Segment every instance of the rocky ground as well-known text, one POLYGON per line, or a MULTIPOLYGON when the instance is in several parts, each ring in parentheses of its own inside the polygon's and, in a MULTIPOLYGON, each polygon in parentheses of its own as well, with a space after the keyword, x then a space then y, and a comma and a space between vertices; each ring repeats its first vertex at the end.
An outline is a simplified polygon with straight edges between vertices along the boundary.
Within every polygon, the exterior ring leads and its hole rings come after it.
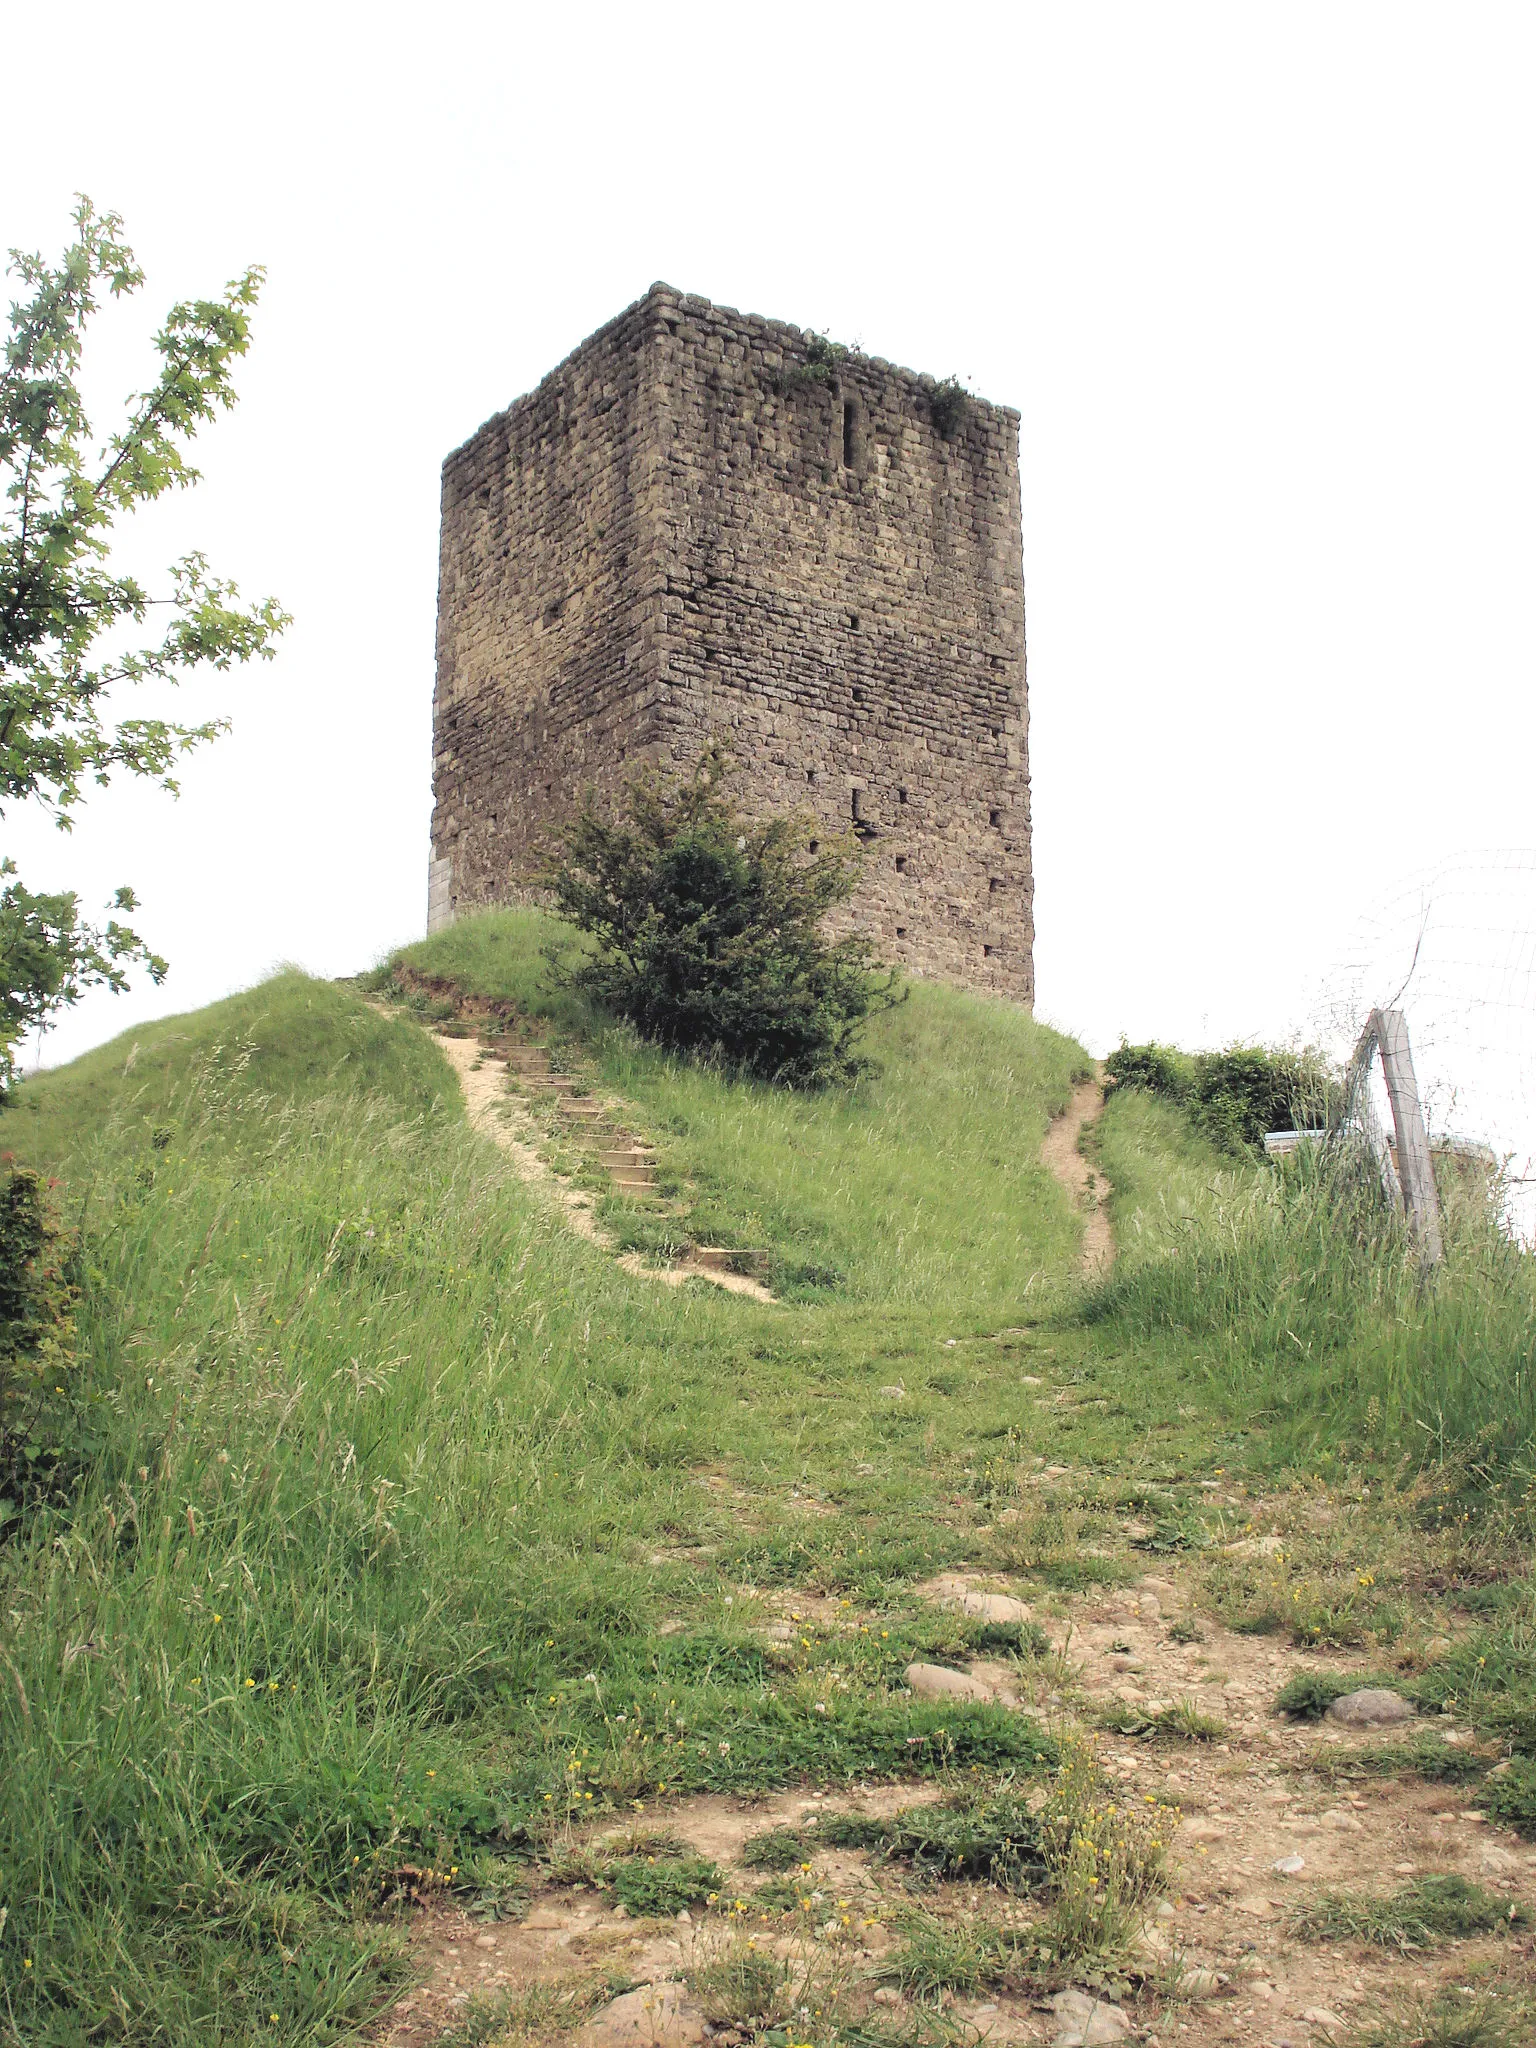
MULTIPOLYGON (((580 2048, 616 2048, 620 2042, 747 2042, 752 2030, 718 2024, 686 1987, 701 1967, 744 1936, 806 1967, 808 1982, 867 2009, 892 2042, 939 2038, 899 2028, 937 2012, 963 2041, 1093 2043, 1135 2035, 1151 2047, 1243 2041, 1257 2048, 1313 2048, 1407 1995, 1533 1969, 1536 1850, 1468 1805, 1466 1789, 1401 1775, 1353 1774, 1353 1759, 1424 1729, 1400 1704, 1360 1727, 1336 1718, 1300 1723, 1274 1712, 1275 1695, 1305 1660, 1279 1637, 1233 1632, 1201 1603, 1189 1573, 1151 1573, 1126 1590, 1073 1597, 1042 1618, 1053 1649, 1046 1657, 910 1667, 913 1691, 991 1698, 1038 1714, 1049 1727, 1087 1731, 1107 1781, 1123 1801, 1174 1808, 1166 1895, 1149 1907, 1122 1976, 1099 1988, 911 1994, 898 1981, 903 1925, 913 1908, 941 1923, 998 1911, 1000 1901, 972 1884, 912 1886, 900 1870, 858 1851, 817 1849, 795 1879, 811 1908, 764 1915, 753 1906, 762 1874, 741 1865, 747 1839, 778 1825, 802 1827, 829 1811, 880 1813, 943 1794, 939 1786, 814 1788, 767 1799, 681 1799, 650 1817, 719 1866, 735 1889, 697 1917, 636 1921, 591 1884, 537 1885, 520 1920, 485 1925, 446 1905, 421 1913, 411 1938, 426 1983, 400 2002, 377 2037, 381 2048, 426 2048, 472 2009, 526 2011, 530 1988, 590 1985, 596 1978, 632 1986, 589 2017, 574 2037, 580 2048), (1460 1874, 1509 1905, 1511 1928, 1419 1951, 1303 1936, 1296 1917, 1325 1890, 1379 1895, 1440 1872, 1460 1874), (1173 1711, 1183 1732, 1147 1726, 1173 1711)), ((847 1602, 797 1590, 759 1596, 740 1590, 766 1640, 786 1645, 870 1624, 847 1602)), ((922 1589, 929 1599, 991 1622, 1030 1616, 1002 1576, 948 1574, 922 1589)), ((1433 1738, 1454 1748, 1472 1737, 1442 1715, 1433 1738)), ((1367 1671, 1364 1653, 1330 1657, 1331 1669, 1367 1671)), ((551 2006, 549 2038, 569 2038, 551 2006)))

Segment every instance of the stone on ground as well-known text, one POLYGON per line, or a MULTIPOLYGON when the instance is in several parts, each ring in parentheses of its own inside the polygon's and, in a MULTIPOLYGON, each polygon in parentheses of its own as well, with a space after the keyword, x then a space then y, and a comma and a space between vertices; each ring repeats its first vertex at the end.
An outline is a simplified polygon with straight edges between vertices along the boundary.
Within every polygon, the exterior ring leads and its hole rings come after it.
POLYGON ((993 1701, 996 1696, 992 1687, 985 1680, 941 1666, 915 1662, 906 1668, 903 1680, 914 1694, 921 1697, 958 1699, 976 1701, 993 1701))
POLYGON ((1366 1688, 1342 1696, 1334 1700, 1327 1709, 1327 1719, 1343 1726, 1368 1728, 1392 1725, 1416 1718, 1414 1708, 1396 1692, 1380 1688, 1366 1688))
POLYGON ((1032 1619, 1032 1608, 1011 1596, 972 1589, 967 1579, 958 1575, 946 1574, 932 1582, 931 1586, 924 1588, 942 1607, 991 1624, 1016 1624, 1032 1619))
POLYGON ((1072 1989, 1056 1994, 1051 2003, 1057 2019, 1057 2029, 1053 2037, 1053 2048, 1107 2048, 1122 2041, 1131 2031, 1130 2020, 1120 2008, 1080 1990, 1072 1989))
POLYGON ((575 2048, 701 2048, 706 2039, 704 2014, 686 2002, 685 1988, 676 1982, 644 1986, 619 1997, 580 2029, 575 2038, 575 2048))

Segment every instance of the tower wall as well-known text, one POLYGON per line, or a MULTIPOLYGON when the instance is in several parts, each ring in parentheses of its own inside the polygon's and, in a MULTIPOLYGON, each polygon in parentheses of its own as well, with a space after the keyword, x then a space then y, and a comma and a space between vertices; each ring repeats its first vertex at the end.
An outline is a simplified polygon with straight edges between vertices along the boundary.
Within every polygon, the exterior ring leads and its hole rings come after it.
POLYGON ((941 432, 933 381, 859 354, 814 364, 803 332, 656 287, 451 458, 445 467, 433 887, 448 912, 513 897, 585 782, 611 792, 641 758, 682 766, 717 739, 740 764, 739 797, 749 809, 809 808, 827 831, 851 826, 865 843, 865 878, 844 919, 912 969, 1031 1002, 1033 924, 1017 414, 971 398, 941 432))

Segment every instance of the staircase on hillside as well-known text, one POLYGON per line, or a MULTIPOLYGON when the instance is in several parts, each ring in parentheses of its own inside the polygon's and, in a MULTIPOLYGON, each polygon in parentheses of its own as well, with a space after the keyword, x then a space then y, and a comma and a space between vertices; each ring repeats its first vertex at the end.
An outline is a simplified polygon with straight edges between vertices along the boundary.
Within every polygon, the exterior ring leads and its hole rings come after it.
POLYGON ((615 1126, 607 1106, 589 1094, 583 1081, 553 1071, 546 1045, 514 1044, 485 1047, 487 1056, 502 1058, 520 1087, 535 1098, 553 1098, 565 1138, 595 1154, 596 1164, 604 1170, 614 1188, 635 1195, 655 1190, 658 1184, 653 1153, 639 1140, 615 1126))

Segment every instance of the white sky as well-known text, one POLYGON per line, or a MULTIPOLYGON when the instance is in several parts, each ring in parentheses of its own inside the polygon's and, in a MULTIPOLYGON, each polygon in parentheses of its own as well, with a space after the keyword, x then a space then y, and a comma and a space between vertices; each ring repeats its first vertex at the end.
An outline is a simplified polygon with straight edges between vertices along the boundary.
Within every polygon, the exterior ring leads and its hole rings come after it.
POLYGON ((147 379, 143 341, 173 297, 212 290, 253 259, 270 270, 239 406, 198 444, 205 484, 140 521, 130 555, 146 568, 196 544, 251 594, 276 593, 297 617, 276 662, 198 686, 184 712, 231 715, 234 732, 190 765, 179 804, 145 791, 93 800, 71 840, 9 817, 5 839, 34 887, 138 888, 144 932, 174 963, 164 991, 89 1000, 49 1040, 49 1059, 248 982, 285 957, 327 974, 354 970, 424 927, 439 463, 443 455, 658 277, 726 304, 816 327, 1021 408, 1041 1013, 1104 1050, 1123 1032, 1197 1043, 1295 1028, 1370 902, 1467 848, 1529 847, 1536 710, 1531 582, 1536 472, 1536 14, 1529 6, 1317 4, 703 7, 207 8, 116 3, 30 11, 5 27, 8 69, 46 84, 9 94, 0 241, 59 252, 76 188, 121 211, 150 283, 101 325, 94 381, 105 399, 147 379))

